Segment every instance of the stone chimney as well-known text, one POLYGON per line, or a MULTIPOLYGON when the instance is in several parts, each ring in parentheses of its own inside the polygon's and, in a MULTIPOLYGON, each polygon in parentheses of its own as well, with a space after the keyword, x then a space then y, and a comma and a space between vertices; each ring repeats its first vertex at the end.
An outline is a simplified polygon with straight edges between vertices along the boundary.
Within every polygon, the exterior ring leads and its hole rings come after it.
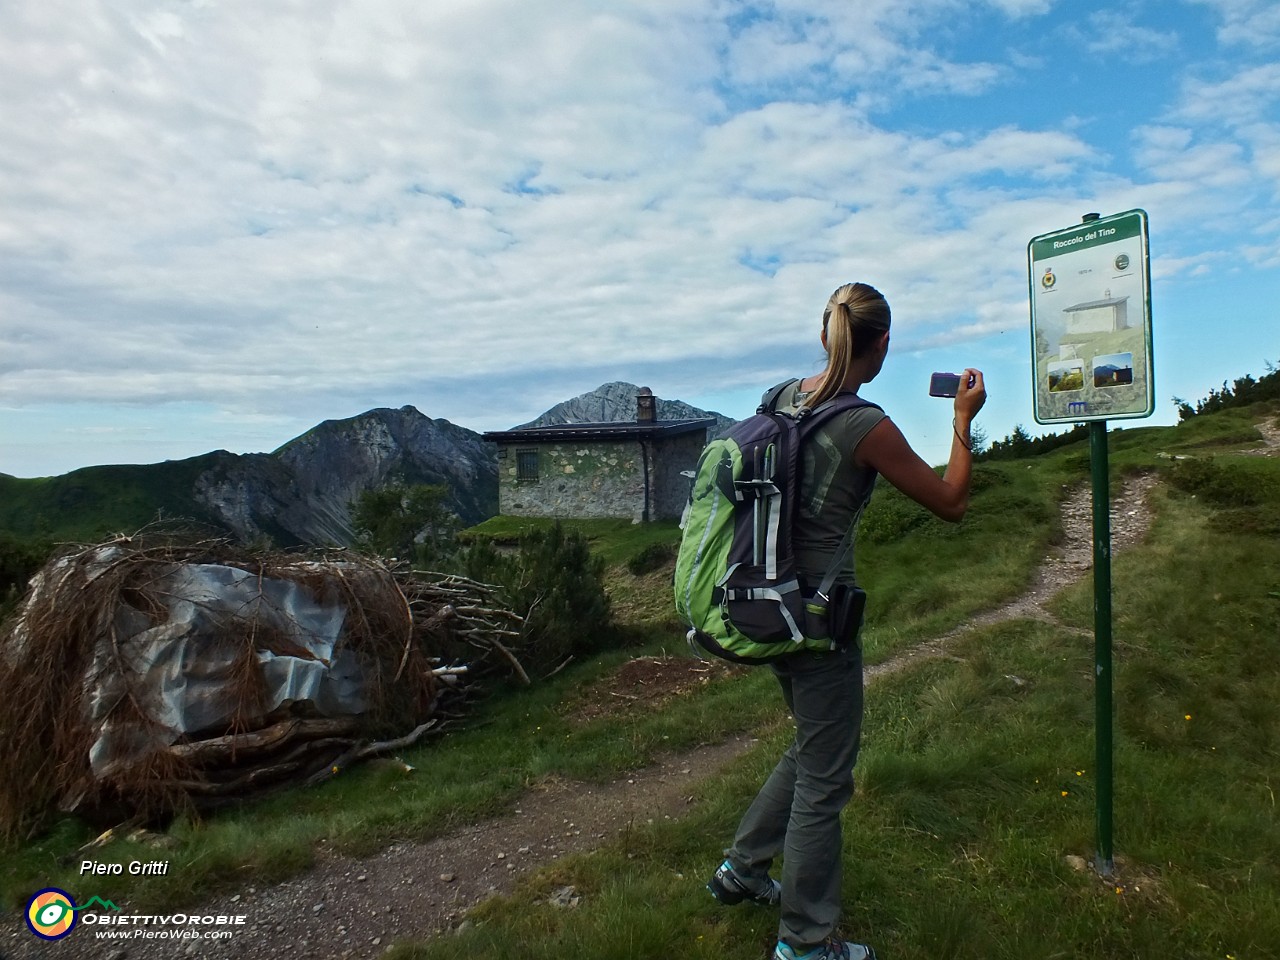
POLYGON ((656 420, 656 400, 650 388, 646 386, 640 388, 636 398, 637 404, 637 411, 636 418, 638 424, 653 424, 656 420))

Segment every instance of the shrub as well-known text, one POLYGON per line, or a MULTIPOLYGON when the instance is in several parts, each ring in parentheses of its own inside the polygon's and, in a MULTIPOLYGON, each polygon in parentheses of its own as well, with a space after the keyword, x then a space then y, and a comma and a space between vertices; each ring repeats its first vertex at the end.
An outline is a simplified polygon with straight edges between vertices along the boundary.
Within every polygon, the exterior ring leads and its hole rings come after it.
POLYGON ((1207 397, 1197 402, 1194 407, 1182 398, 1174 397, 1173 401, 1178 406, 1179 421, 1185 421, 1201 414, 1217 412, 1226 409, 1280 399, 1280 370, 1270 363, 1263 361, 1268 373, 1256 379, 1251 374, 1238 378, 1230 385, 1224 380, 1221 390, 1212 389, 1207 397))
POLYGON ((898 540, 914 530, 933 522, 933 515, 890 485, 881 482, 877 487, 872 499, 860 521, 859 538, 874 543, 888 543, 898 540))
POLYGON ((522 534, 517 552, 501 554, 490 542, 476 542, 462 558, 463 571, 469 578, 502 586, 513 610, 526 617, 522 663, 531 674, 546 673, 569 657, 590 654, 615 644, 609 599, 604 589, 604 561, 591 555, 586 538, 557 524, 550 528, 522 534))
POLYGON ((1211 458, 1190 458, 1176 461, 1169 472, 1170 482, 1178 489, 1203 498, 1219 506, 1228 507, 1240 507, 1255 506, 1273 498, 1274 491, 1257 474, 1235 465, 1219 465, 1211 458))
POLYGON ((635 576, 641 576, 658 569, 675 557, 677 549, 676 545, 668 543, 652 543, 644 547, 629 558, 626 564, 628 571, 635 576))
POLYGON ((1054 433, 1034 438, 1019 424, 1010 435, 1003 439, 992 442, 986 450, 980 450, 975 446, 975 461, 1002 460, 1015 460, 1045 454, 1049 452, 1087 439, 1089 434, 1088 428, 1083 424, 1077 424, 1060 434, 1054 433))
POLYGON ((418 567, 444 566, 456 547, 455 537, 459 526, 458 518, 447 503, 449 491, 445 485, 416 485, 406 486, 393 484, 382 488, 363 492, 352 505, 352 525, 358 547, 375 554, 411 560, 418 567))
POLYGON ((48 560, 52 552, 52 547, 49 543, 21 540, 6 534, 0 534, 0 620, 14 608, 25 590, 29 580, 48 560))

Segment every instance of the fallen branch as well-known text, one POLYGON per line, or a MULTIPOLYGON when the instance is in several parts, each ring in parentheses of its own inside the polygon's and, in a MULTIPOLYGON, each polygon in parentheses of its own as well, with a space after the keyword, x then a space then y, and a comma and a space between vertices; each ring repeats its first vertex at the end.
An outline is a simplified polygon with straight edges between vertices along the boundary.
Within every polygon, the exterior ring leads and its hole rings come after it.
POLYGON ((438 725, 438 721, 434 719, 420 725, 407 735, 396 739, 366 744, 356 744, 321 770, 309 777, 306 782, 309 786, 322 783, 336 776, 346 768, 355 762, 395 750, 404 749, 414 744, 427 732, 438 725))
POLYGON ((186 743, 173 744, 168 750, 174 757, 200 765, 213 761, 234 760, 239 753, 248 758, 267 753, 294 740, 330 737, 353 733, 359 725, 355 718, 317 719, 296 718, 287 720, 259 730, 186 743))
POLYGON ((524 669, 512 652, 499 641, 495 638, 491 637, 488 642, 491 646, 499 651, 511 664, 525 685, 531 685, 531 681, 524 669))

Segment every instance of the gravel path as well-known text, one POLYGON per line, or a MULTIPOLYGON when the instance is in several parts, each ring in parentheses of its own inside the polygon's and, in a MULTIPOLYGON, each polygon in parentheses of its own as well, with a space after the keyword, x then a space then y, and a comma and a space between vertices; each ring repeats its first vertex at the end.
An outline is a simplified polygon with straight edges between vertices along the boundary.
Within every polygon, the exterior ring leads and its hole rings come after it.
MULTIPOLYGON (((974 628, 1015 619, 1031 618, 1057 624, 1067 630, 1075 631, 1079 628, 1061 624, 1044 606, 1045 602, 1061 590, 1081 579, 1093 569, 1092 525, 1092 491, 1087 484, 1072 491, 1061 505, 1065 540, 1042 561, 1028 591, 1003 606, 976 616, 941 637, 917 645, 884 662, 868 667, 865 672, 868 682, 881 675, 896 672, 921 659, 945 656, 956 639, 974 628)), ((1150 527, 1151 513, 1146 501, 1147 494, 1158 482, 1154 473, 1129 476, 1118 491, 1113 490, 1110 508, 1111 548, 1113 555, 1142 540, 1150 527)))
MULTIPOLYGON (((745 736, 676 755, 604 786, 554 780, 529 791, 512 814, 460 829, 427 843, 397 843, 370 857, 352 858, 320 851, 315 868, 283 884, 260 888, 251 886, 190 909, 202 915, 245 915, 245 923, 227 940, 176 941, 156 939, 98 940, 87 923, 62 942, 44 943, 31 936, 20 916, 0 919, 0 960, 169 960, 176 957, 323 960, 364 960, 382 955, 393 941, 443 935, 463 922, 467 911, 492 895, 510 892, 521 878, 563 856, 597 848, 645 822, 679 817, 689 804, 693 785, 716 775, 755 742, 745 736)), ((1052 618, 1041 604, 1060 589, 1085 575, 1092 563, 1090 490, 1086 487, 1072 492, 1063 504, 1064 542, 1042 565, 1030 590, 1009 604, 978 617, 954 631, 866 670, 868 683, 926 657, 945 656, 952 641, 974 627, 1020 617, 1052 618)), ((1155 478, 1139 475, 1114 493, 1112 508, 1113 551, 1119 551, 1143 538, 1151 520, 1144 500, 1155 478)), ((552 894, 565 904, 572 904, 575 893, 569 887, 552 894)))

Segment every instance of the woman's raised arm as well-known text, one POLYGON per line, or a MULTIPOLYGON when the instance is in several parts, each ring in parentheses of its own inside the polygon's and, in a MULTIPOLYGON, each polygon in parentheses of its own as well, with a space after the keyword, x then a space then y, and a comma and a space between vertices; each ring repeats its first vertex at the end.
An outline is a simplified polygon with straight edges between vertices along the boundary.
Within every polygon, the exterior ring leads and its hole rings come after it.
POLYGON ((965 371, 956 397, 953 438, 947 467, 942 478, 915 453, 897 426, 887 417, 874 427, 859 444, 854 455, 859 463, 872 467, 899 490, 944 520, 955 522, 963 517, 968 508, 972 461, 970 429, 973 418, 985 403, 986 395, 982 372, 971 368, 965 371))

